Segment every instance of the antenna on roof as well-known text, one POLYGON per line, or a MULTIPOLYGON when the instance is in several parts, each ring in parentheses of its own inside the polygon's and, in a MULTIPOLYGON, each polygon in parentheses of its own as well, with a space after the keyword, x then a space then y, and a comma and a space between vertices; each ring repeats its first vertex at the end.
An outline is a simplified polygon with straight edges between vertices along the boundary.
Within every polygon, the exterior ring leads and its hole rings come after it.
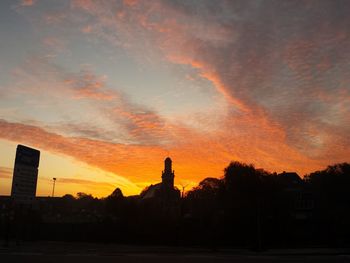
POLYGON ((184 194, 185 188, 190 184, 183 185, 185 184, 180 183, 180 184, 182 188, 181 198, 184 198, 184 194))

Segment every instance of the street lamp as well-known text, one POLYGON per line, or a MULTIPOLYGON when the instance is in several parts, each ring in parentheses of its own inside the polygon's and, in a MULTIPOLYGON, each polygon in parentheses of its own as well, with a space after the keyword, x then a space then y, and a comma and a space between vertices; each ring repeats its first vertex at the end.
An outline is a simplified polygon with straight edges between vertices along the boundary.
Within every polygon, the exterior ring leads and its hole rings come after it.
POLYGON ((54 197, 54 193, 55 187, 56 178, 53 178, 53 186, 52 193, 52 197, 54 197))

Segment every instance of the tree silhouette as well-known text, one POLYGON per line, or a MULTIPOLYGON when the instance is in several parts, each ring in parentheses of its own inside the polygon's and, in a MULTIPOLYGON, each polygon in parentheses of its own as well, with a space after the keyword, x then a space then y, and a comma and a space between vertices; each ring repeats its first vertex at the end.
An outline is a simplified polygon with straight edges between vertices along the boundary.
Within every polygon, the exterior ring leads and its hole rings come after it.
POLYGON ((12 206, 10 202, 2 204, 0 232, 4 239, 17 234, 13 232, 14 226, 19 219, 25 218, 29 235, 39 239, 116 242, 151 244, 161 244, 204 245, 213 248, 220 246, 235 246, 259 249, 271 246, 348 246, 350 242, 350 197, 349 193, 350 177, 350 163, 342 163, 331 165, 324 170, 313 172, 301 179, 295 172, 272 173, 241 162, 233 161, 224 169, 223 178, 207 177, 178 201, 180 205, 170 203, 161 195, 156 198, 143 198, 145 193, 157 185, 149 186, 138 196, 124 196, 120 188, 116 188, 108 197, 98 199, 87 193, 79 192, 76 197, 67 194, 60 198, 38 198, 38 207, 36 211, 24 210, 19 213, 12 206), (165 216, 161 211, 164 207, 170 211, 177 209, 179 216, 173 217, 165 216))

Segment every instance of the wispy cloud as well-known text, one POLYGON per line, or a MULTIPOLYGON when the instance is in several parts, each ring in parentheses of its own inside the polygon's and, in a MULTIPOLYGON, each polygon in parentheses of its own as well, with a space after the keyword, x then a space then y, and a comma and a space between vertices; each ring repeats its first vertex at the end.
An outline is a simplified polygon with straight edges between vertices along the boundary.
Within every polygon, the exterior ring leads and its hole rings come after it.
POLYGON ((20 66, 13 70, 13 75, 15 86, 15 91, 25 93, 36 95, 42 94, 48 97, 53 96, 60 96, 63 94, 69 98, 74 99, 107 100, 110 100, 117 96, 117 92, 112 92, 106 85, 107 76, 97 76, 92 69, 87 66, 82 65, 78 72, 69 72, 56 64, 49 58, 40 56, 39 56, 33 56, 28 59, 20 66))
POLYGON ((70 184, 85 185, 85 186, 94 188, 95 187, 100 187, 107 188, 113 190, 115 189, 115 185, 112 185, 114 184, 99 181, 95 181, 83 179, 72 178, 68 178, 62 177, 64 178, 59 178, 59 183, 62 184, 70 184))
POLYGON ((49 50, 49 52, 53 52, 55 53, 50 56, 55 56, 56 53, 62 52, 66 50, 66 42, 61 39, 56 37, 50 36, 46 36, 42 41, 43 46, 49 50))
POLYGON ((12 168, 4 167, 0 167, 0 178, 8 179, 12 178, 13 173, 13 169, 12 168))
POLYGON ((111 100, 116 97, 116 92, 112 92, 106 89, 106 76, 99 77, 89 70, 83 70, 79 73, 70 77, 72 78, 65 79, 65 84, 72 87, 73 95, 73 99, 84 99, 107 100, 111 100))
MULTIPOLYGON (((192 2, 186 4, 174 3, 163 1, 150 3, 138 0, 137 7, 124 8, 125 15, 118 21, 135 37, 142 37, 158 46, 166 58, 171 62, 189 65, 198 71, 200 76, 209 80, 218 91, 223 94, 232 105, 232 119, 243 118, 245 123, 250 123, 249 127, 235 126, 237 130, 249 129, 258 133, 253 127, 263 119, 265 126, 278 126, 286 136, 285 140, 291 147, 310 157, 322 159, 328 156, 328 147, 335 143, 340 150, 348 141, 346 134, 350 129, 349 124, 345 121, 347 114, 332 105, 340 104, 349 109, 347 97, 339 96, 331 103, 319 99, 317 95, 321 93, 325 97, 334 97, 334 93, 348 93, 349 88, 343 85, 349 82, 349 66, 346 58, 350 56, 348 49, 349 41, 345 33, 350 22, 343 10, 347 9, 348 3, 342 2, 342 9, 338 3, 327 1, 310 3, 305 10, 303 3, 283 3, 271 2, 262 4, 257 1, 247 4, 240 1, 230 3, 223 1, 215 4, 215 12, 209 12, 213 6, 210 2, 203 2, 199 5, 192 2), (332 129, 340 130, 339 134, 331 133, 332 129), (137 25, 131 26, 130 20, 137 25)), ((96 9, 90 9, 90 14, 94 14, 99 19, 96 9)), ((106 27, 105 20, 97 20, 106 27)))

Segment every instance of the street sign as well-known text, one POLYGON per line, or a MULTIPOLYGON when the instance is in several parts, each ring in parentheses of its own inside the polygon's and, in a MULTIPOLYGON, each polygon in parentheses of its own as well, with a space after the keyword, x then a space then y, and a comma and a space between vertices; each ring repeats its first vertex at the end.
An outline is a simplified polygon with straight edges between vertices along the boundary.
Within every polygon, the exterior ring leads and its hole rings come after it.
POLYGON ((12 187, 11 192, 11 196, 15 202, 20 203, 31 203, 35 199, 37 183, 38 171, 39 162, 40 158, 40 151, 22 145, 18 145, 17 147, 15 163, 13 175, 12 187))

